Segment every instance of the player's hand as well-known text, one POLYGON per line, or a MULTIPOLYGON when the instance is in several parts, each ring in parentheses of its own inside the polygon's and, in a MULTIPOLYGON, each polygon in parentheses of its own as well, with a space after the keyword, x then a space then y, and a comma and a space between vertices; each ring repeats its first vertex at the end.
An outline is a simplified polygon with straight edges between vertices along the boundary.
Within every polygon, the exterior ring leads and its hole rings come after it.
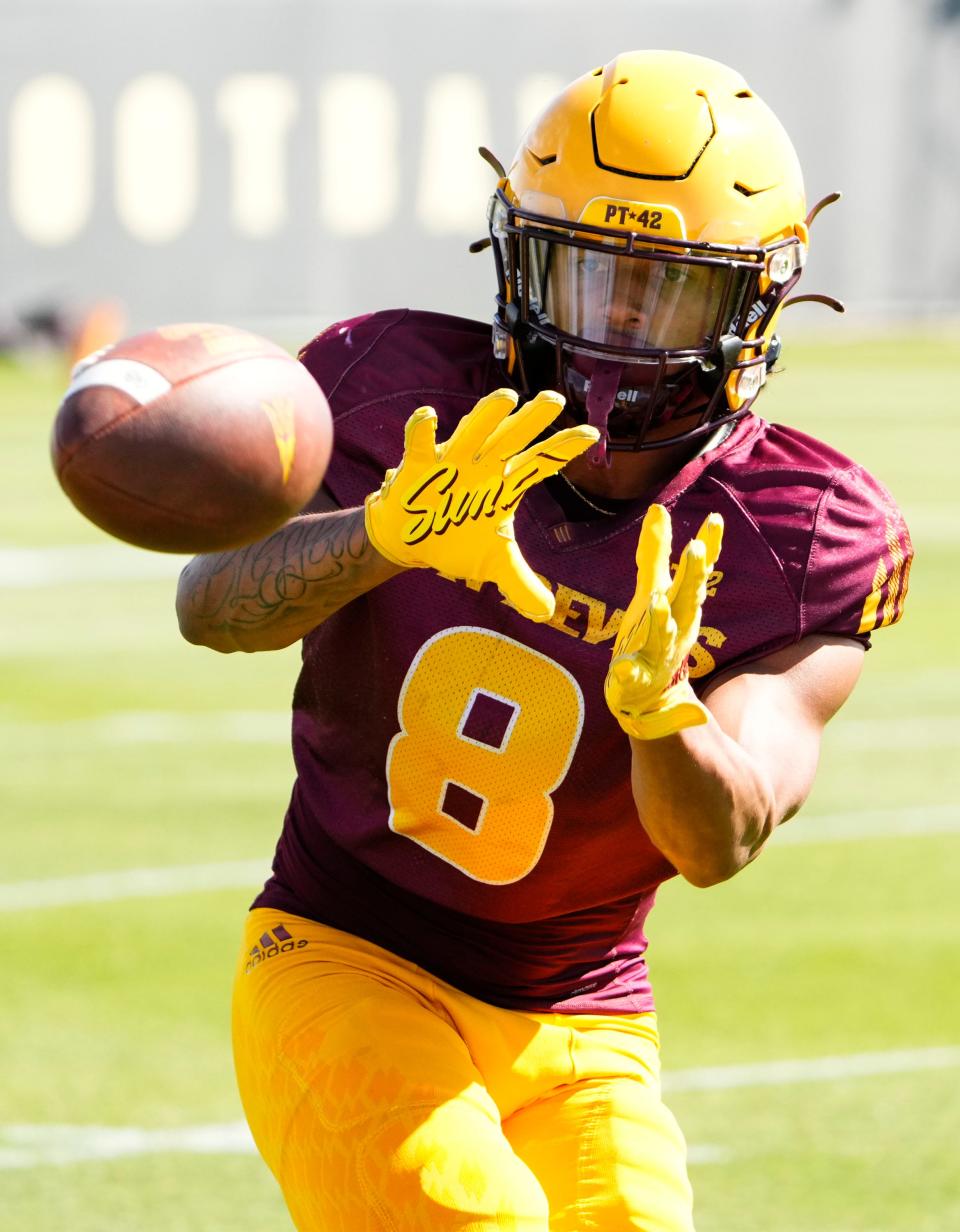
POLYGON ((531 445, 563 408, 565 399, 555 392, 542 392, 515 412, 517 393, 502 388, 481 399, 459 422, 450 438, 439 446, 436 441, 437 416, 432 407, 419 407, 406 423, 404 453, 400 466, 387 472, 382 487, 365 499, 366 532, 374 548, 389 560, 404 567, 427 567, 456 578, 479 582, 492 581, 518 611, 534 620, 548 620, 554 612, 554 596, 524 560, 514 536, 514 513, 521 498, 530 487, 556 472, 598 440, 597 430, 585 425, 567 428, 531 445))
POLYGON ((709 514, 695 538, 684 548, 675 577, 670 576, 671 520, 664 506, 653 504, 644 518, 637 548, 637 581, 635 593, 621 622, 605 684, 606 703, 626 733, 640 739, 656 739, 708 721, 708 712, 696 697, 687 679, 689 653, 698 635, 708 579, 721 550, 723 522, 719 514, 709 514))

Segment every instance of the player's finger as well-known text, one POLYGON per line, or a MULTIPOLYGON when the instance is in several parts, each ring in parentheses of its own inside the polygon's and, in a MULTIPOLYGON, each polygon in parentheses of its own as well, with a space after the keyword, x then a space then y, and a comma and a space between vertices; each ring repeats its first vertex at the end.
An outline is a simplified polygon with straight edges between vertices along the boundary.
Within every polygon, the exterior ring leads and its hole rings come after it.
POLYGON ((608 676, 621 690, 629 688, 636 684, 639 674, 639 668, 634 658, 629 654, 623 654, 613 659, 608 670, 608 676))
POLYGON ((414 411, 406 422, 404 434, 404 458, 409 462, 415 463, 432 462, 436 460, 436 440, 437 416, 433 407, 423 406, 414 411))
POLYGON ((508 461, 504 469, 504 484, 500 504, 505 509, 512 509, 527 490, 547 477, 556 473, 574 457, 591 446, 594 441, 593 430, 585 425, 563 430, 545 443, 538 443, 508 461), (551 444, 556 438, 560 438, 555 447, 551 444))
POLYGON ((691 568, 705 579, 709 571, 707 564, 707 550, 704 541, 698 537, 688 542, 681 554, 680 560, 667 594, 668 598, 672 606, 681 589, 689 583, 688 575, 691 568))
POLYGON ((511 537, 502 541, 503 545, 491 570, 491 577, 506 601, 523 615, 534 621, 545 622, 552 618, 555 608, 555 600, 550 588, 542 581, 525 560, 519 547, 511 537))
POLYGON ((499 424, 479 450, 481 457, 493 457, 505 462, 534 441, 557 416, 565 405, 565 397, 552 391, 542 391, 522 407, 515 411, 499 424))
POLYGON ((447 452, 454 451, 465 461, 472 460, 481 450, 490 435, 512 411, 519 399, 516 391, 504 388, 496 390, 480 399, 470 411, 461 419, 446 445, 447 452))
POLYGON ((380 491, 381 497, 386 496, 393 484, 399 469, 392 467, 385 472, 380 491))
POLYGON ((506 467, 506 474, 513 476, 523 472, 531 464, 537 468, 537 481, 556 473, 574 458, 586 451, 600 438, 598 430, 588 425, 579 425, 559 430, 544 441, 538 442, 509 460, 506 467))
POLYGON ((701 609, 706 597, 706 585, 709 574, 705 545, 700 538, 691 541, 684 550, 670 596, 672 612, 682 640, 699 620, 701 609))
POLYGON ((696 537, 704 543, 705 549, 708 573, 712 570, 720 554, 722 543, 724 524, 722 516, 718 513, 711 513, 703 522, 696 537))
POLYGON ((643 656, 645 661, 652 665, 662 664, 672 658, 673 645, 677 634, 677 627, 671 612, 670 604, 666 595, 662 593, 655 593, 651 599, 649 610, 649 628, 644 648, 643 656))
POLYGON ((670 584, 669 563, 672 531, 670 515, 662 505, 654 504, 649 507, 642 524, 636 553, 637 577, 635 597, 642 601, 645 606, 654 591, 668 592, 670 584))
POLYGON ((648 607, 649 599, 645 599, 642 604, 637 601, 635 596, 624 613, 619 626, 613 649, 613 657, 623 654, 636 654, 644 649, 649 629, 649 614, 648 607))

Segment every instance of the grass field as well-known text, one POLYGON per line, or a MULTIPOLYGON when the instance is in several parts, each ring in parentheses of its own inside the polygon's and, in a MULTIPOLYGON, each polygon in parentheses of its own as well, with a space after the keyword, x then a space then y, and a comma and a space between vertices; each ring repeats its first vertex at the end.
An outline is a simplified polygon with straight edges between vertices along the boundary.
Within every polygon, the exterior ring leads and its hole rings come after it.
MULTIPOLYGON (((229 981, 242 915, 272 850, 291 780, 285 717, 298 652, 224 658, 180 642, 171 608, 177 562, 114 545, 69 508, 48 467, 45 442, 65 375, 53 362, 0 364, 0 671, 0 903, 3 963, 0 991, 0 1232, 289 1232, 290 1224, 272 1180, 248 1146, 233 1085, 228 1036, 229 981), (164 869, 196 865, 196 889, 175 895, 164 869)), ((918 554, 905 623, 878 636, 858 692, 828 733, 820 780, 806 811, 747 874, 709 892, 668 885, 652 920, 652 967, 658 991, 669 1097, 691 1143, 699 1232, 947 1232, 960 1227, 960 755, 960 656, 955 649, 960 593, 960 423, 955 414, 960 358, 955 335, 930 340, 918 332, 861 341, 801 342, 787 350, 788 370, 765 395, 764 410, 854 453, 894 489, 913 527, 918 554)))

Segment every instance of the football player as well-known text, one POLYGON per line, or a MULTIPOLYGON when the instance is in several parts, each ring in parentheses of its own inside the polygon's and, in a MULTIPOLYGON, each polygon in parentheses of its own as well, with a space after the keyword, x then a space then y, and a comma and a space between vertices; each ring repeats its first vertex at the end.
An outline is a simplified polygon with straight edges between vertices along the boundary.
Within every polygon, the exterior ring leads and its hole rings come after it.
POLYGON ((236 1071, 250 1127, 300 1230, 688 1230, 694 1225, 683 1138, 660 1097, 657 1029, 643 927, 659 884, 676 874, 706 888, 751 863, 811 790, 823 727, 853 690, 872 631, 900 618, 912 548, 893 499, 861 466, 800 432, 763 421, 753 407, 779 351, 777 320, 805 264, 809 220, 797 156, 780 124, 738 73, 708 59, 672 52, 629 52, 573 81, 532 125, 492 197, 488 225, 499 284, 494 327, 404 308, 337 323, 306 345, 300 358, 327 392, 336 420, 336 452, 315 507, 260 544, 188 564, 177 597, 183 635, 220 651, 273 649, 303 638, 303 666, 292 705, 296 777, 271 877, 249 913, 234 985, 236 1071))

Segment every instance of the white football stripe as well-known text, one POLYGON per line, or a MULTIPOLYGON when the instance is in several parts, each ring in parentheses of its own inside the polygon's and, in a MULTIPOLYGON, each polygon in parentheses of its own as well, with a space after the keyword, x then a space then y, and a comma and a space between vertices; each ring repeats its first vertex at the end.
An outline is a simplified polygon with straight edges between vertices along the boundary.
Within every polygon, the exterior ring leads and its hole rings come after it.
POLYGON ((154 368, 140 361, 124 358, 100 360, 80 367, 71 381, 64 396, 64 400, 81 390, 92 387, 110 387, 125 393, 142 405, 150 402, 168 392, 172 387, 171 382, 154 368))

